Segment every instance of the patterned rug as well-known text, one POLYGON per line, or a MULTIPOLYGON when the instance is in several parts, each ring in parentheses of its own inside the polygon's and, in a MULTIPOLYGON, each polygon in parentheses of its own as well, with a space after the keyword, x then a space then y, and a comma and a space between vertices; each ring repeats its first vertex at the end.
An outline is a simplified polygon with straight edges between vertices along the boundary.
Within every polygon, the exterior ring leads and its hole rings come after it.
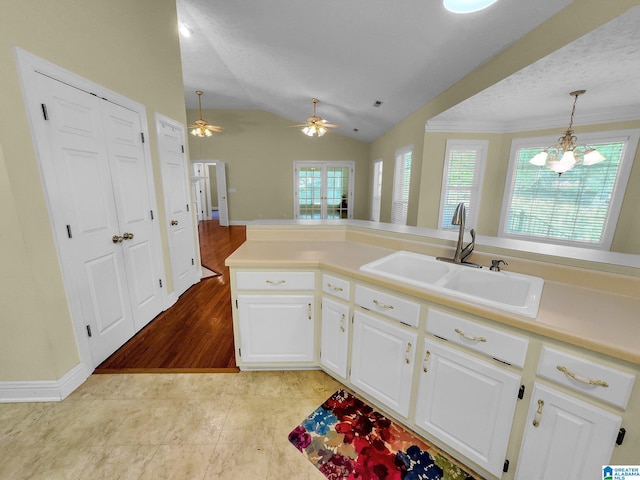
POLYGON ((410 433, 378 412, 350 393, 344 390, 338 390, 288 435, 289 440, 329 480, 482 480, 477 476, 473 476, 465 471, 441 451, 410 433))

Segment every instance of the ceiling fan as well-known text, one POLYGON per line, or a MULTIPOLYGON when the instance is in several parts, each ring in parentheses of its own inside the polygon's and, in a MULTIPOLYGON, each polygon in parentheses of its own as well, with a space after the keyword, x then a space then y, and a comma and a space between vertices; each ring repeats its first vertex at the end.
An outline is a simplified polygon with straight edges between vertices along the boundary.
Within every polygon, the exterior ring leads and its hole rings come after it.
POLYGON ((212 131, 217 133, 223 131, 223 127, 214 125, 210 125, 207 121, 202 118, 201 95, 202 97, 203 92, 198 90, 196 93, 198 95, 199 109, 199 120, 196 120, 193 125, 188 126, 192 129, 190 132, 193 135, 199 137, 208 137, 212 136, 212 131))
POLYGON ((303 127, 302 132, 311 137, 314 136, 321 137, 332 128, 341 128, 341 126, 328 123, 329 122, 316 115, 316 106, 319 101, 317 98, 312 98, 313 106, 313 115, 307 119, 306 123, 292 125, 292 127, 303 127))

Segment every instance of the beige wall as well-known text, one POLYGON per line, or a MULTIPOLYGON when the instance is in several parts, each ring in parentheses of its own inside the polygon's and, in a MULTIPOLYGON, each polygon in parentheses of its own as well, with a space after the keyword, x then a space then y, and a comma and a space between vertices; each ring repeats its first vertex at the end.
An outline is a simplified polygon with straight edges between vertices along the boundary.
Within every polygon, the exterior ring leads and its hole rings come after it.
MULTIPOLYGON (((417 225, 422 227, 437 228, 444 159, 447 139, 484 139, 489 141, 483 187, 481 193, 477 231, 479 235, 497 236, 503 199, 511 146, 513 139, 547 136, 558 136, 563 132, 562 128, 549 129, 503 134, 425 133, 424 152, 417 225)), ((637 207, 640 203, 640 148, 638 148, 630 175, 619 219, 610 251, 636 254, 640 254, 640 244, 637 240, 640 233, 640 211, 637 207)), ((634 121, 576 127, 575 132, 579 139, 581 133, 640 128, 640 121, 634 121)))
POLYGON ((2 270, 0 279, 0 381, 56 380, 80 363, 52 233, 12 47, 16 46, 145 105, 147 111, 159 209, 163 207, 153 114, 157 111, 181 122, 185 121, 184 100, 175 6, 175 0, 57 0, 38 0, 27 2, 5 2, 0 17, 0 143, 4 157, 0 165, 0 262, 2 270))
MULTIPOLYGON (((592 30, 619 16, 631 8, 640 4, 639 0, 621 0, 613 2, 604 2, 600 0, 574 0, 570 5, 488 61, 430 102, 420 107, 412 114, 372 142, 369 157, 371 162, 382 157, 384 163, 381 220, 389 222, 393 177, 394 150, 410 144, 414 145, 413 165, 408 220, 409 225, 431 226, 437 224, 437 211, 439 200, 443 158, 434 156, 435 149, 427 146, 424 129, 426 121, 433 117, 580 37, 592 30)), ((505 176, 510 142, 506 149, 507 157, 503 157, 504 169, 497 162, 486 170, 485 178, 505 176)), ((631 192, 633 196, 624 206, 625 216, 633 200, 637 206, 637 193, 631 192)), ((491 205, 495 208, 495 198, 491 204, 485 202, 483 209, 491 205)), ((613 244, 621 247, 617 237, 613 244)))
MULTIPOLYGON (((331 132, 321 138, 308 138, 297 128, 288 128, 295 122, 267 112, 252 110, 205 110, 202 117, 210 122, 224 127, 224 131, 209 138, 200 138, 189 135, 189 152, 191 161, 218 160, 227 163, 227 187, 236 191, 228 193, 228 207, 229 217, 232 222, 243 222, 258 219, 293 219, 293 161, 355 161, 354 218, 369 219, 368 181, 369 175, 369 144, 331 132)), ((191 123, 198 118, 198 111, 188 111, 188 118, 191 123)))

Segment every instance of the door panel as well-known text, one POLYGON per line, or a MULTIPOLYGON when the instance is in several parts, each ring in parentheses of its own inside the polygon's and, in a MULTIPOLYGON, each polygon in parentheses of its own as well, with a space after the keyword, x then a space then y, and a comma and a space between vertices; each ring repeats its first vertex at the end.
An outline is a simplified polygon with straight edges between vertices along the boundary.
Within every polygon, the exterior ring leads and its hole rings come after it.
POLYGON ((220 226, 229 226, 227 191, 225 162, 216 162, 215 169, 216 167, 216 177, 218 197, 218 202, 219 222, 220 226))
POLYGON ((162 294, 156 265, 154 261, 154 232, 151 214, 153 203, 149 187, 147 166, 141 136, 142 128, 140 114, 104 100, 101 104, 105 135, 109 157, 120 235, 133 234, 133 238, 126 238, 119 244, 123 250, 126 270, 130 286, 130 298, 136 331, 140 329, 162 311, 162 294))
POLYGON ((180 295, 196 282, 196 267, 193 263, 195 258, 195 239, 193 233, 193 224, 192 215, 188 208, 191 201, 189 190, 189 181, 185 155, 182 150, 184 138, 184 126, 165 118, 156 117, 159 146, 159 154, 162 167, 163 186, 168 228, 169 245, 174 291, 176 295, 180 295))

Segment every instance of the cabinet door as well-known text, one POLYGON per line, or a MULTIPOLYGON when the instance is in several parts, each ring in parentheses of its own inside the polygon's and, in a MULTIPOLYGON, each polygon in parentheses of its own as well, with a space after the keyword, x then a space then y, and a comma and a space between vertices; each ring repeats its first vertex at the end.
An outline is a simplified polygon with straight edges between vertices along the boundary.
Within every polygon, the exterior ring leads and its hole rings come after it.
POLYGON ((497 476, 501 476, 516 404, 521 377, 503 368, 426 338, 423 346, 415 418, 416 424, 497 476))
POLYGON ((609 463, 621 421, 620 417, 551 388, 535 382, 515 478, 519 480, 544 480, 552 478, 567 480, 596 480, 602 478, 602 466, 609 463))
POLYGON ((323 367, 346 379, 347 371, 347 360, 349 333, 349 307, 326 298, 323 298, 322 307, 322 317, 321 340, 320 362, 323 367))
POLYGON ((303 362, 310 362, 314 360, 314 314, 313 310, 314 295, 238 295, 241 358, 243 363, 248 362, 286 362, 290 363, 303 362))
POLYGON ((406 417, 409 409, 412 381, 412 377, 416 353, 417 333, 408 328, 394 325, 389 322, 378 319, 357 311, 354 316, 354 326, 351 377, 352 384, 373 396, 398 413, 406 417))

